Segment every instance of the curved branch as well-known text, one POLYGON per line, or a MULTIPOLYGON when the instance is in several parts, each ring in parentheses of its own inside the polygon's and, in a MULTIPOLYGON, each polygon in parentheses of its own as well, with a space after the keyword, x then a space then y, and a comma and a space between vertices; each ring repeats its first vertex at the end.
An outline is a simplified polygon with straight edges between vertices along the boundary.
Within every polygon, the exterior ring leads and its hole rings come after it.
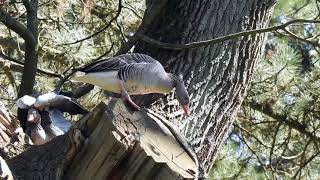
POLYGON ((295 129, 296 130, 302 134, 306 135, 307 137, 311 139, 317 144, 320 142, 320 137, 317 136, 313 133, 308 131, 306 125, 299 122, 285 115, 279 114, 275 112, 267 106, 263 104, 261 104, 257 102, 249 102, 248 105, 249 107, 262 113, 270 117, 279 121, 280 122, 285 124, 291 128, 295 129))
POLYGON ((287 36, 292 38, 295 39, 296 39, 303 42, 310 44, 319 48, 320 48, 320 44, 318 42, 309 40, 307 39, 303 39, 305 38, 300 37, 297 35, 286 29, 283 29, 284 32, 287 33, 287 36))
MULTIPOLYGON (((278 30, 285 30, 286 27, 293 24, 302 23, 320 23, 320 20, 313 20, 299 19, 296 19, 289 21, 286 23, 276 26, 261 29, 249 30, 236 33, 212 39, 184 44, 175 44, 158 41, 143 34, 137 33, 136 32, 135 37, 145 42, 155 46, 159 48, 171 50, 180 50, 197 48, 210 45, 213 44, 222 42, 227 40, 234 39, 245 36, 258 34, 275 31, 278 30)), ((318 46, 319 48, 319 43, 318 46)))
MULTIPOLYGON (((4 54, 0 52, 0 57, 9 61, 13 62, 15 64, 13 65, 14 67, 12 68, 18 71, 21 72, 23 71, 24 63, 19 61, 4 54)), ((44 70, 37 68, 37 72, 38 72, 45 75, 52 77, 56 77, 57 78, 62 79, 62 76, 60 74, 56 74, 56 73, 44 70)))
POLYGON ((102 32, 104 31, 111 26, 112 22, 116 20, 119 16, 123 7, 122 4, 121 0, 119 0, 118 8, 117 13, 109 22, 107 25, 98 31, 84 38, 73 42, 62 44, 59 45, 70 45, 85 41, 86 40, 87 40, 96 36, 102 32))
POLYGON ((22 24, 18 21, 12 18, 8 13, 3 10, 5 9, 0 8, 0 21, 8 28, 12 30, 18 34, 26 41, 34 45, 36 44, 36 40, 34 36, 33 35, 30 30, 29 30, 22 24))
POLYGON ((136 32, 133 36, 129 37, 129 40, 125 43, 124 43, 120 49, 115 55, 118 55, 127 53, 137 42, 139 40, 138 35, 140 34, 144 34, 146 30, 154 20, 157 16, 158 17, 163 10, 168 0, 158 0, 156 1, 150 1, 151 4, 147 5, 149 6, 146 10, 143 17, 141 24, 136 32))

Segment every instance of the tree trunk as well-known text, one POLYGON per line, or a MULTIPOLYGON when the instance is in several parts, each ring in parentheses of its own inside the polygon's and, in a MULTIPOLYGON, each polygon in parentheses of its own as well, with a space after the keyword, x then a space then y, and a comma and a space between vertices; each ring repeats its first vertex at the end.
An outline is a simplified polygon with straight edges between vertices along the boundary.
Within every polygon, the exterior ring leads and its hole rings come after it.
POLYGON ((37 69, 38 55, 37 53, 38 49, 38 19, 37 15, 38 7, 38 0, 28 0, 24 1, 24 3, 25 8, 26 6, 27 14, 27 28, 31 33, 33 35, 34 39, 33 41, 27 41, 26 39, 25 46, 26 46, 25 51, 25 57, 24 68, 21 83, 19 92, 18 97, 22 97, 24 95, 31 95, 33 92, 33 87, 35 83, 35 78, 37 69))
MULTIPOLYGON (((38 16, 37 18, 38 10, 38 0, 24 0, 23 3, 27 11, 27 29, 33 38, 30 40, 25 39, 25 56, 24 67, 23 69, 21 83, 19 87, 18 98, 19 98, 25 95, 31 95, 33 92, 33 88, 35 84, 35 80, 36 76, 38 59, 38 16)), ((26 125, 26 121, 25 121, 27 114, 25 110, 19 109, 17 113, 18 117, 19 121, 20 120, 22 128, 25 129, 26 125)))
MULTIPOLYGON (((161 179, 165 180, 170 179, 194 179, 198 173, 197 164, 190 155, 189 150, 184 146, 183 139, 177 137, 172 129, 162 123, 162 118, 146 110, 135 112, 128 111, 121 101, 112 101, 107 108, 103 103, 97 107, 89 114, 76 123, 67 134, 55 138, 47 144, 37 146, 33 146, 21 154, 6 161, 15 179, 21 179, 25 180, 34 179, 73 179, 82 180, 93 179, 97 180, 108 179, 161 179)), ((0 163, 4 168, 6 164, 0 163)))
MULTIPOLYGON (((195 149, 200 161, 208 172, 217 156, 217 153, 227 138, 236 114, 244 97, 252 76, 255 64, 261 55, 265 34, 258 34, 238 38, 234 40, 230 40, 220 43, 188 50, 165 50, 139 41, 134 51, 148 54, 157 59, 164 65, 165 69, 177 74, 183 74, 191 99, 191 103, 192 115, 178 122, 182 130, 189 141, 195 149)), ((160 41, 176 44, 182 44, 216 38, 226 35, 242 31, 262 28, 267 27, 276 0, 249 0, 245 1, 223 0, 174 0, 168 2, 162 10, 159 16, 156 17, 145 32, 147 36, 160 41)), ((181 113, 177 112, 177 102, 173 100, 174 96, 172 94, 163 98, 156 103, 153 103, 153 107, 160 112, 164 109, 163 115, 169 118, 174 119, 181 117, 181 113)), ((145 98, 141 100, 143 105, 149 105, 158 98, 145 98)), ((153 12, 149 8, 148 12, 153 12)))

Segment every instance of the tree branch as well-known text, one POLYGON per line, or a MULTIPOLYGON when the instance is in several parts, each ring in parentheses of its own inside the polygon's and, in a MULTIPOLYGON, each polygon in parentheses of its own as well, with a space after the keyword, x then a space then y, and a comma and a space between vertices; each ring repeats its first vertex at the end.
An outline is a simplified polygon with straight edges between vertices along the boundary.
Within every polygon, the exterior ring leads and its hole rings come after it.
MULTIPOLYGON (((286 23, 276 26, 260 29, 251 30, 245 31, 240 32, 212 39, 184 44, 175 44, 163 42, 153 39, 145 35, 140 33, 136 33, 135 36, 141 40, 152 45, 159 48, 171 50, 180 50, 197 48, 221 42, 232 39, 235 39, 244 36, 259 34, 278 30, 285 30, 286 27, 293 24, 302 23, 320 23, 320 20, 313 20, 299 19, 296 19, 289 21, 286 23)), ((320 47, 319 43, 317 46, 320 47)))
POLYGON ((258 143, 267 148, 271 148, 272 147, 263 142, 263 140, 261 140, 257 137, 251 132, 248 130, 244 128, 239 124, 236 122, 232 125, 235 125, 233 126, 239 129, 243 132, 244 132, 249 135, 258 142, 258 143))
POLYGON ((280 33, 282 32, 276 32, 279 33, 281 35, 291 38, 307 43, 319 48, 320 48, 320 44, 318 42, 309 40, 304 38, 300 37, 297 35, 286 29, 283 29, 283 31, 287 34, 280 33))
POLYGON ((312 155, 307 161, 306 159, 306 162, 302 165, 300 167, 296 172, 292 178, 292 179, 296 179, 296 178, 299 173, 300 171, 301 173, 301 170, 315 158, 320 154, 320 151, 318 151, 312 155))
POLYGON ((127 53, 137 42, 139 40, 138 35, 140 34, 144 34, 146 30, 154 20, 155 18, 159 16, 166 4, 168 0, 155 0, 148 2, 151 3, 146 5, 148 6, 144 14, 141 24, 136 32, 133 36, 129 38, 129 40, 125 43, 123 45, 120 49, 115 55, 118 55, 127 53))
POLYGON ((246 104, 251 108, 260 112, 272 118, 277 120, 282 123, 283 123, 292 128, 296 130, 302 134, 306 135, 308 138, 312 139, 315 143, 319 143, 320 142, 320 138, 307 130, 307 126, 285 115, 279 114, 275 112, 269 107, 267 105, 261 104, 257 102, 250 102, 246 104))
POLYGON ((0 8, 0 21, 8 28, 12 30, 21 36, 24 40, 29 42, 33 45, 37 44, 36 43, 36 40, 32 33, 22 24, 16 20, 11 17, 8 13, 3 10, 5 9, 0 8))
MULTIPOLYGON (((38 58, 38 19, 37 15, 38 7, 38 0, 24 0, 22 1, 27 11, 27 28, 31 33, 34 38, 34 42, 33 42, 26 40, 25 43, 25 59, 24 64, 25 62, 24 68, 22 74, 21 85, 20 83, 18 97, 21 97, 27 94, 29 95, 33 93, 33 87, 34 87, 37 68, 38 58)), ((19 116, 19 119, 26 119, 19 116)))
POLYGON ((86 40, 87 40, 96 36, 102 32, 104 31, 111 26, 112 22, 116 20, 119 16, 123 7, 122 4, 121 0, 119 0, 118 8, 117 13, 109 22, 107 25, 98 31, 82 39, 78 40, 77 41, 63 44, 59 44, 62 45, 70 45, 85 41, 86 40))
POLYGON ((6 48, 18 49, 16 48, 18 48, 24 51, 25 50, 25 46, 23 42, 20 42, 16 41, 11 37, 6 38, 2 37, 0 37, 0 45, 6 48))
MULTIPOLYGON (((22 73, 24 65, 24 63, 19 61, 4 54, 0 52, 0 57, 14 63, 14 64, 11 65, 14 67, 10 68, 15 71, 21 72, 22 73)), ((38 68, 37 71, 38 72, 41 74, 47 75, 47 76, 51 77, 55 77, 60 79, 64 78, 59 74, 57 74, 55 73, 50 71, 44 70, 38 68)), ((0 64, 2 63, 0 59, 0 64)))

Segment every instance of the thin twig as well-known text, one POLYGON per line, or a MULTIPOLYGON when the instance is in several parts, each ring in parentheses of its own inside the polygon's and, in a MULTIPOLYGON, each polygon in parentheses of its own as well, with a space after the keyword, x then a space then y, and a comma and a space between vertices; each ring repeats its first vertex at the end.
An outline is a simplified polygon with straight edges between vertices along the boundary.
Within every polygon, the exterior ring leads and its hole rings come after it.
POLYGON ((266 144, 252 133, 238 124, 236 123, 234 123, 234 127, 235 127, 239 129, 243 132, 244 132, 249 135, 257 141, 258 143, 267 148, 271 148, 272 147, 266 144))
MULTIPOLYGON (((43 74, 51 77, 55 77, 61 79, 62 79, 62 76, 60 74, 56 74, 56 73, 45 70, 44 70, 37 68, 37 72, 40 72, 38 73, 43 74)), ((24 63, 19 61, 4 54, 0 52, 0 57, 7 60, 15 63, 19 65, 21 65, 22 68, 24 65, 24 63)))
POLYGON ((265 105, 257 102, 249 102, 248 105, 249 107, 262 113, 272 118, 277 120, 282 123, 283 123, 296 130, 302 134, 306 135, 309 138, 313 140, 315 144, 316 144, 320 143, 320 137, 317 136, 311 132, 307 130, 307 125, 306 125, 295 120, 286 115, 276 113, 265 105))
POLYGON ((114 42, 112 42, 111 47, 103 54, 93 60, 94 61, 98 60, 109 54, 113 49, 114 45, 114 42))
POLYGON ((121 0, 119 0, 119 3, 117 13, 109 22, 108 24, 98 31, 82 39, 72 42, 58 45, 58 46, 63 45, 70 45, 74 44, 79 43, 92 38, 96 36, 102 32, 104 31, 111 26, 112 22, 116 20, 119 16, 121 12, 123 6, 122 5, 122 4, 121 0))
POLYGON ((251 147, 250 146, 246 139, 244 138, 246 137, 241 137, 241 139, 248 148, 256 157, 262 168, 263 168, 265 177, 269 180, 270 180, 270 178, 267 173, 267 171, 265 165, 260 158, 256 151, 251 147))
POLYGON ((319 43, 315 41, 311 41, 307 39, 300 37, 290 31, 286 29, 282 30, 287 33, 289 37, 291 37, 300 41, 310 44, 319 48, 320 48, 320 44, 319 43))
POLYGON ((309 163, 316 157, 320 154, 320 151, 319 151, 315 153, 302 165, 301 165, 295 174, 292 179, 296 179, 297 176, 306 165, 307 167, 308 163, 309 163))

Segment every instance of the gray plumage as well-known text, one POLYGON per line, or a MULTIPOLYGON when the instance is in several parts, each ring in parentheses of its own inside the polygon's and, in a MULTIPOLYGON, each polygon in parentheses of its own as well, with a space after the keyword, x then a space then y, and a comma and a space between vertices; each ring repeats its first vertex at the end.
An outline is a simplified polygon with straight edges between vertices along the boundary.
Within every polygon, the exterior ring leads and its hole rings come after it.
POLYGON ((50 93, 43 94, 37 97, 37 98, 34 104, 35 107, 46 107, 52 109, 57 109, 61 111, 62 112, 67 112, 72 115, 79 114, 85 114, 89 112, 82 106, 73 98, 68 97, 63 95, 56 94, 55 92, 48 92, 50 93))
POLYGON ((54 137, 59 136, 64 134, 64 133, 61 129, 53 125, 50 120, 48 121, 43 121, 47 119, 44 119, 45 115, 40 113, 38 110, 34 108, 30 108, 28 111, 27 122, 27 132, 31 139, 35 145, 39 145, 44 144, 52 140, 54 137))
POLYGON ((174 75, 166 73, 162 65, 157 61, 151 57, 147 55, 135 53, 118 56, 110 59, 105 59, 98 61, 92 63, 79 70, 87 74, 80 76, 76 77, 73 79, 92 84, 97 85, 101 87, 106 90, 116 93, 120 93, 120 89, 116 87, 118 83, 115 78, 125 81, 125 87, 130 95, 135 94, 162 93, 167 93, 171 91, 174 87, 174 75), (98 80, 94 78, 102 78, 98 80), (105 73, 105 76, 102 74, 105 73))
POLYGON ((121 94, 121 98, 128 102, 136 109, 140 108, 130 99, 130 95, 157 93, 165 94, 176 88, 177 94, 177 98, 186 113, 189 114, 189 110, 188 106, 189 102, 189 96, 183 81, 182 78, 170 73, 166 72, 161 64, 156 60, 148 55, 136 53, 122 55, 108 59, 103 59, 77 69, 83 73, 79 74, 72 79, 74 80, 84 82, 98 86, 107 91, 118 94, 121 94))
POLYGON ((39 107, 53 109, 57 109, 61 111, 62 112, 67 112, 72 115, 80 114, 84 114, 88 113, 88 110, 87 110, 76 101, 76 99, 72 98, 62 95, 60 95, 54 92, 48 92, 50 93, 43 94, 37 97, 37 98, 27 95, 24 96, 20 98, 16 101, 16 105, 21 109, 28 109, 34 107, 38 108, 39 107))

